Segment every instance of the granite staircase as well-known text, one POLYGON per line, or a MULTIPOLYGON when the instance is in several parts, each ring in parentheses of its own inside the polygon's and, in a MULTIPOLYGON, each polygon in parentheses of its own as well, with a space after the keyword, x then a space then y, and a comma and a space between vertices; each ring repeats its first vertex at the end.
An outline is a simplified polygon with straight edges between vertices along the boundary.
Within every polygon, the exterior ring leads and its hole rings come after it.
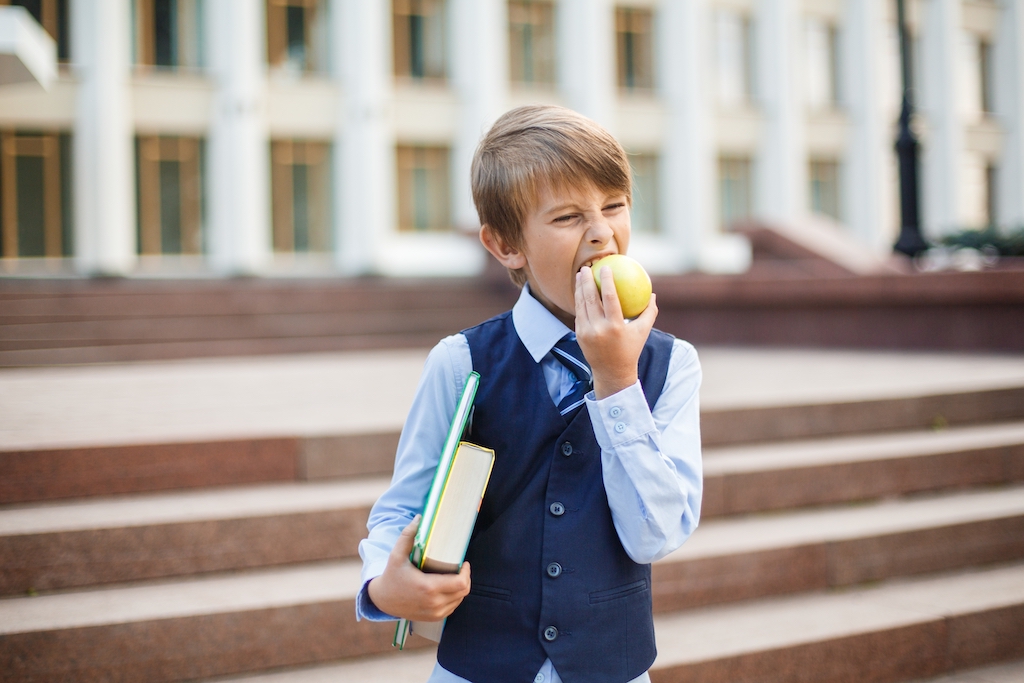
POLYGON ((0 278, 0 367, 11 367, 332 351, 430 346, 438 339, 508 309, 518 293, 505 279, 400 279, 376 278, 284 280, 266 279, 126 280, 7 280, 0 278))
MULTIPOLYGON (((654 682, 893 683, 943 677, 942 681, 1022 681, 1024 668, 1024 384, 1009 386, 744 407, 707 407, 702 414, 706 477, 703 523, 689 542, 653 567, 653 595, 659 655, 650 674, 654 682)), ((357 623, 353 616, 360 566, 356 550, 370 506, 387 485, 396 434, 385 432, 306 439, 270 437, 187 443, 5 449, 0 459, 0 681, 233 681, 312 683, 322 681, 424 681, 434 662, 430 644, 414 637, 405 653, 391 649, 392 624, 357 623)))

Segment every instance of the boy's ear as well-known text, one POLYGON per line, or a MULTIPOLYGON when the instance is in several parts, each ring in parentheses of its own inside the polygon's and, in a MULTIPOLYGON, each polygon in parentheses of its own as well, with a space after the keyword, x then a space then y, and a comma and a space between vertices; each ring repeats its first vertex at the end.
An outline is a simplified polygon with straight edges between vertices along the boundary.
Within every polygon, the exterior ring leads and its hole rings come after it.
POLYGON ((490 253, 505 267, 514 270, 520 269, 526 265, 526 258, 522 251, 508 244, 486 224, 480 229, 480 240, 486 250, 490 253))

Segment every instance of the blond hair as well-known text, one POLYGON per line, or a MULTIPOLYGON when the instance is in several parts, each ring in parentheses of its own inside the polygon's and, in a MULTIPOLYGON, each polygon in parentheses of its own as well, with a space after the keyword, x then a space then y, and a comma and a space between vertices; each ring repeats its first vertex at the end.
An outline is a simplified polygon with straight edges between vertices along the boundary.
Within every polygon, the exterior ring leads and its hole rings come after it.
MULTIPOLYGON (((486 226, 507 245, 519 249, 523 247, 523 225, 528 215, 536 206, 539 187, 546 184, 553 188, 577 187, 592 184, 603 192, 624 194, 631 203, 631 170, 625 151, 610 133, 593 121, 574 111, 559 106, 537 105, 516 108, 501 116, 478 145, 472 164, 472 193, 481 224, 486 226)), ((520 269, 508 271, 512 280, 519 288, 526 282, 525 274, 520 269)))

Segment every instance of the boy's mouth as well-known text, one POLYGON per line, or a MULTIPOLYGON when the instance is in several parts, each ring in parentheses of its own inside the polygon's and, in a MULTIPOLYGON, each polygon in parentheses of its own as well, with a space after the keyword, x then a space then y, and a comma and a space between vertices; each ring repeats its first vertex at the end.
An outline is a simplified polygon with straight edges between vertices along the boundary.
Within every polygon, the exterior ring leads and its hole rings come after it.
POLYGON ((618 252, 610 252, 606 253, 600 254, 590 259, 582 264, 581 265, 577 272, 581 271, 583 267, 592 267, 594 263, 604 258, 618 252))

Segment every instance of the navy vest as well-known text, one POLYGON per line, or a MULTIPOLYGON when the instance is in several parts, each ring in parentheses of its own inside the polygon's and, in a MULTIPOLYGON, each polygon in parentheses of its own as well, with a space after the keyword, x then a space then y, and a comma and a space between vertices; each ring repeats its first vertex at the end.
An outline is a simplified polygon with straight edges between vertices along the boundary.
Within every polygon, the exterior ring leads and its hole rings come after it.
MULTIPOLYGON (((472 571, 472 590, 446 622, 437 660, 446 669, 475 683, 524 683, 531 681, 548 657, 565 683, 624 683, 647 671, 656 655, 652 615, 650 565, 636 564, 623 549, 614 527, 603 482, 600 449, 585 405, 567 422, 549 397, 542 370, 519 340, 509 311, 466 331, 474 368, 481 376, 469 440, 494 449, 497 457, 466 556, 472 571)), ((639 361, 639 375, 648 404, 653 407, 662 392, 674 338, 653 330, 639 361)))

